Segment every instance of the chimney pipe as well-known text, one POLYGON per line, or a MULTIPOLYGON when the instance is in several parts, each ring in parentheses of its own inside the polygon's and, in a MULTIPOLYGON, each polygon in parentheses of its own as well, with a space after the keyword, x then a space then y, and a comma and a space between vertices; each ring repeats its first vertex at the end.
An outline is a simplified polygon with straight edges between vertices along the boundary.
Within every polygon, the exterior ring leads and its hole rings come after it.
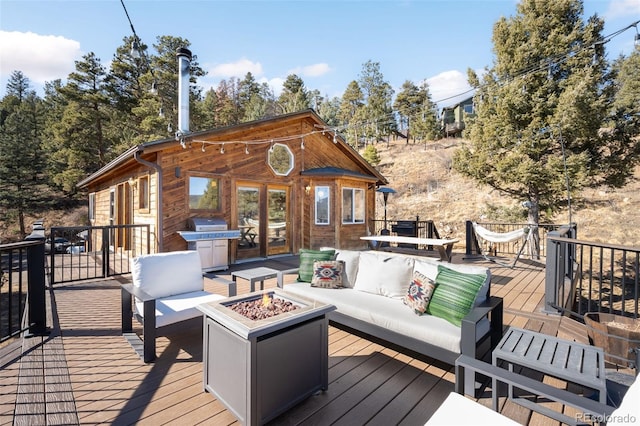
POLYGON ((185 48, 178 48, 176 51, 176 55, 178 59, 179 78, 178 85, 178 132, 185 134, 189 133, 189 98, 190 62, 192 58, 192 54, 191 51, 185 48))

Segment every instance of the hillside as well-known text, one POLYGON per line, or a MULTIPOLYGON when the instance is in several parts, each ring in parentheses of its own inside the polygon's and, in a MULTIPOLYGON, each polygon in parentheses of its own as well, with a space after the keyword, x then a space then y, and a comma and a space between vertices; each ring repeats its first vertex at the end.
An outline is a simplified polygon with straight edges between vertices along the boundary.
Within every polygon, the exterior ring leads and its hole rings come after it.
MULTIPOLYGON (((378 143, 376 147, 382 161, 377 167, 389 181, 389 186, 398 192, 389 196, 387 208, 388 220, 415 219, 417 215, 424 220, 433 220, 441 236, 464 238, 465 220, 496 221, 524 221, 525 211, 520 204, 521 200, 512 200, 487 187, 482 187, 456 173, 451 167, 453 151, 464 141, 460 139, 447 139, 427 144, 407 144, 403 138, 389 143, 378 143), (519 213, 523 219, 515 219, 519 213)), ((640 246, 640 166, 636 171, 636 179, 624 188, 613 191, 605 188, 586 190, 582 201, 574 200, 572 220, 578 224, 578 234, 580 239, 630 246, 640 246)), ((86 223, 87 207, 77 207, 70 210, 54 210, 27 217, 26 222, 28 228, 35 219, 44 218, 46 227, 82 225, 86 223)), ((17 226, 0 219, 0 242, 18 241, 17 226)), ((564 210, 550 221, 557 223, 568 223, 568 215, 564 210)), ((378 219, 383 217, 383 198, 378 194, 377 202, 378 219)))
MULTIPOLYGON (((464 225, 466 220, 495 221, 515 221, 516 214, 522 214, 522 221, 526 221, 526 214, 520 203, 525 200, 513 200, 488 187, 483 187, 453 171, 451 167, 453 152, 464 141, 460 139, 447 139, 427 144, 407 144, 406 139, 376 144, 381 160, 378 168, 389 181, 389 186, 398 192, 389 195, 387 207, 387 216, 389 220, 404 219, 413 219, 417 216, 424 220, 433 220, 441 236, 464 238, 464 225)), ((572 221, 578 223, 578 235, 580 239, 632 246, 639 246, 640 239, 640 166, 635 173, 635 180, 622 189, 614 190, 603 188, 586 190, 581 201, 573 200, 572 221)), ((549 221, 556 223, 568 223, 568 212, 562 211, 549 221)), ((377 199, 379 218, 383 216, 383 202, 381 194, 377 199)))

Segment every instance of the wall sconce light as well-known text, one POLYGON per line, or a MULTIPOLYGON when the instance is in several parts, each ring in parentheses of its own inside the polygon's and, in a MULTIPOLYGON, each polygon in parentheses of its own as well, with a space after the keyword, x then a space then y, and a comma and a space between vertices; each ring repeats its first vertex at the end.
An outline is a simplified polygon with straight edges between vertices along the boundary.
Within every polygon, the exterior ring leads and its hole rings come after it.
POLYGON ((309 185, 308 184, 305 188, 305 192, 308 196, 309 195, 311 190, 311 186, 309 185))
POLYGON ((131 189, 134 190, 137 188, 137 179, 135 179, 132 177, 128 179, 128 183, 131 189))

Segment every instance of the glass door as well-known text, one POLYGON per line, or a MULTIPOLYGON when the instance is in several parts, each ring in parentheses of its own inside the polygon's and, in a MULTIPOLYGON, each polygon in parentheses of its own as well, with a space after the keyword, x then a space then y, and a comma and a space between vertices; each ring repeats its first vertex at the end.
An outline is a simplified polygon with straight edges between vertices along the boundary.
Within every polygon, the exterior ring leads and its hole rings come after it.
POLYGON ((260 256, 260 189, 256 186, 243 185, 238 187, 237 194, 237 203, 238 225, 241 235, 238 245, 238 251, 237 255, 239 259, 260 256))
POLYGON ((267 209, 268 220, 267 227, 267 254, 270 255, 286 253, 290 253, 291 249, 290 227, 289 216, 289 189, 286 187, 277 187, 269 186, 267 192, 268 192, 267 209))

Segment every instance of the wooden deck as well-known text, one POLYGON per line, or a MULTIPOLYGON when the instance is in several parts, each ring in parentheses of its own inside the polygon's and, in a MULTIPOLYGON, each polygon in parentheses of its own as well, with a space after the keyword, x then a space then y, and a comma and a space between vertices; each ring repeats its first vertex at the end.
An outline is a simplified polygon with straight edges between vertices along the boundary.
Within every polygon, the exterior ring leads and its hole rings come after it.
MULTIPOLYGON (((201 329, 197 327, 157 340, 159 357, 154 364, 144 364, 120 334, 120 283, 129 281, 127 275, 115 279, 73 283, 56 287, 51 296, 51 336, 30 338, 4 348, 0 353, 0 424, 32 425, 37 424, 201 424, 222 425, 238 423, 236 419, 219 401, 203 390, 201 329)), ((329 390, 311 397, 271 423, 279 425, 359 425, 424 424, 454 387, 453 367, 424 359, 417 359, 330 326, 329 345, 329 390)), ((544 268, 539 264, 520 260, 514 270, 481 260, 465 260, 456 252, 453 263, 471 262, 488 265, 492 271, 492 294, 503 297, 505 304, 505 324, 532 329, 554 335, 563 333, 559 317, 547 317, 540 309, 544 293, 544 268)), ((502 413, 523 424, 545 424, 547 420, 513 404, 502 402, 502 413)), ((268 266, 281 269, 297 266, 297 258, 286 257, 253 264, 234 265, 234 270, 257 266, 268 266)), ((224 294, 224 287, 206 279, 206 289, 224 294)), ((238 293, 248 292, 248 282, 239 279, 238 293)), ((491 406, 488 392, 479 402, 491 406)), ((275 278, 266 282, 266 287, 275 287, 275 278)), ((230 279, 230 270, 219 274, 230 279)))

